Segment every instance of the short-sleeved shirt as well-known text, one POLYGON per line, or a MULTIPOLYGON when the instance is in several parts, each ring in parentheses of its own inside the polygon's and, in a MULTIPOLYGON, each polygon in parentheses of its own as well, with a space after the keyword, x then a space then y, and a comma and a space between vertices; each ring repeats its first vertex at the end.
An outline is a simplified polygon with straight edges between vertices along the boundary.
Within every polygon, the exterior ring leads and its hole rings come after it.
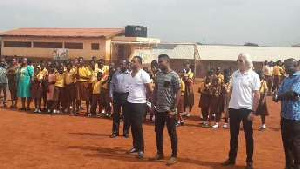
POLYGON ((147 73, 142 69, 140 69, 133 78, 131 75, 130 79, 129 88, 129 93, 127 101, 131 103, 146 103, 146 91, 145 84, 151 83, 150 75, 147 73))
POLYGON ((88 67, 79 67, 78 69, 80 70, 78 70, 80 78, 78 81, 83 81, 81 82, 85 81, 88 81, 91 77, 92 73, 88 67))
POLYGON ((181 86, 181 82, 179 77, 177 73, 174 71, 170 71, 172 72, 166 73, 161 72, 157 73, 156 82, 156 110, 159 112, 165 112, 176 107, 175 105, 176 103, 176 95, 178 90, 180 90, 181 86))
POLYGON ((55 86, 58 87, 64 87, 65 81, 65 74, 56 73, 55 76, 56 81, 55 82, 55 86))
POLYGON ((244 108, 248 109, 252 109, 253 105, 253 92, 255 91, 259 91, 260 87, 260 80, 258 74, 251 70, 248 71, 243 74, 238 70, 233 73, 231 81, 232 90, 231 99, 229 104, 229 108, 238 109, 244 108))
POLYGON ((280 76, 282 76, 284 72, 283 68, 279 66, 274 66, 273 71, 273 75, 280 76))

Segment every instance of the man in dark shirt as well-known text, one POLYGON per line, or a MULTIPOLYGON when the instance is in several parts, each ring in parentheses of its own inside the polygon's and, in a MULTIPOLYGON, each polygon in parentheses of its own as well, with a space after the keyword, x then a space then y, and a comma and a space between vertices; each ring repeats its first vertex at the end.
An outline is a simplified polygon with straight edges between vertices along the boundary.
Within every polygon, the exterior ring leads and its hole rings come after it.
POLYGON ((168 131, 171 141, 172 154, 170 159, 166 165, 171 165, 177 162, 177 142, 176 119, 176 112, 177 114, 176 108, 179 101, 179 97, 176 97, 181 95, 180 86, 180 79, 177 73, 170 68, 170 60, 169 56, 165 54, 158 55, 158 61, 159 67, 162 71, 157 73, 155 89, 154 90, 154 102, 156 109, 155 128, 156 134, 156 138, 157 154, 153 160, 163 160, 163 131, 165 123, 166 123, 168 131))

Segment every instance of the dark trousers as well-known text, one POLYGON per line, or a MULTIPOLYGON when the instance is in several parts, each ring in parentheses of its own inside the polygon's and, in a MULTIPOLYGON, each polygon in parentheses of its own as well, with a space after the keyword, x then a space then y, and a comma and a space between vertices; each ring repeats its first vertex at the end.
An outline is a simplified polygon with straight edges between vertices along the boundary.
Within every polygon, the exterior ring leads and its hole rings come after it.
POLYGON ((245 134, 246 146, 246 151, 247 157, 246 162, 252 162, 253 152, 253 134, 252 121, 247 120, 248 115, 251 113, 251 109, 245 109, 241 108, 243 109, 229 109, 230 125, 230 136, 231 134, 230 147, 229 158, 231 161, 235 161, 237 156, 238 150, 238 138, 241 120, 243 123, 244 130, 245 134))
POLYGON ((131 126, 131 130, 133 139, 133 147, 137 149, 139 151, 144 151, 144 146, 143 129, 143 125, 144 115, 146 112, 146 104, 144 103, 132 103, 126 102, 126 111, 128 112, 129 120, 131 126))
POLYGON ((172 157, 177 157, 177 135, 176 124, 176 120, 175 116, 171 116, 166 112, 157 112, 156 115, 155 122, 156 140, 157 154, 159 154, 163 155, 163 132, 165 124, 166 124, 169 135, 170 136, 172 153, 172 157))
POLYGON ((300 169, 300 121, 295 121, 284 119, 282 119, 281 124, 281 131, 283 144, 285 152, 286 160, 286 166, 287 168, 300 169))
POLYGON ((113 124, 112 133, 118 135, 119 135, 119 131, 120 121, 121 112, 122 110, 123 118, 123 135, 128 135, 129 133, 130 124, 128 114, 125 107, 128 95, 128 93, 114 93, 113 98, 113 105, 114 109, 113 118, 113 124))

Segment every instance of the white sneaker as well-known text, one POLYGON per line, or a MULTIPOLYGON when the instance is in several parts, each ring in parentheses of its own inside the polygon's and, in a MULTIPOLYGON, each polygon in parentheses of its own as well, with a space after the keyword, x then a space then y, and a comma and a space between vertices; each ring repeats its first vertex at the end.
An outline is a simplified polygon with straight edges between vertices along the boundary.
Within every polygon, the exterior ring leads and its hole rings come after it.
POLYGON ((55 113, 60 114, 60 110, 56 110, 58 111, 55 113))
POLYGON ((228 129, 229 127, 229 126, 226 122, 223 126, 224 129, 228 129))
POLYGON ((266 125, 264 124, 265 125, 261 125, 259 128, 259 130, 265 130, 266 129, 266 125))
POLYGON ((38 111, 37 107, 36 109, 35 107, 34 113, 37 113, 38 111))
POLYGON ((219 124, 217 123, 211 127, 214 129, 215 129, 219 128, 219 124))
POLYGON ((57 110, 54 109, 53 112, 53 114, 57 114, 57 110))
POLYGON ((49 109, 46 111, 49 113, 51 113, 51 110, 49 109))
POLYGON ((37 113, 41 113, 41 109, 38 109, 37 113))
POLYGON ((186 117, 190 117, 191 116, 189 112, 188 114, 187 112, 186 117))

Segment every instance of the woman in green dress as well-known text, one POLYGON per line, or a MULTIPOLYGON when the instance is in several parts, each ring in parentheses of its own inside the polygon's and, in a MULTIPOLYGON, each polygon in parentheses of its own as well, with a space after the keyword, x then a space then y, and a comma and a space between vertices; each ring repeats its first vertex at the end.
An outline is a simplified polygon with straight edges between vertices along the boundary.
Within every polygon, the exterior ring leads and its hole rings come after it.
POLYGON ((30 110, 31 92, 31 84, 32 78, 34 74, 34 70, 32 66, 28 66, 27 63, 27 58, 24 58, 22 61, 21 66, 18 71, 17 76, 18 87, 17 96, 21 98, 22 108, 19 110, 30 110), (25 103, 27 99, 27 108, 25 108, 25 103))

